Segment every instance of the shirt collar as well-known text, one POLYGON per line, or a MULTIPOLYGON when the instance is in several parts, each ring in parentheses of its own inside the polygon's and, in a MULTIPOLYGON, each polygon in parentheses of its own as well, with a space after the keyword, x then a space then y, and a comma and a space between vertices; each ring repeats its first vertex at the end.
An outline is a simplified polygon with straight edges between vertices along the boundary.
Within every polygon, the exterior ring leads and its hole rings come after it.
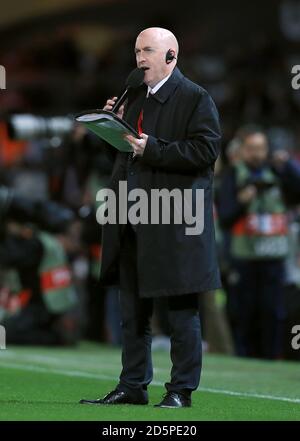
POLYGON ((147 96, 148 98, 149 94, 154 95, 163 85, 169 78, 171 76, 172 72, 169 75, 163 79, 152 88, 149 85, 148 88, 147 92, 147 96))

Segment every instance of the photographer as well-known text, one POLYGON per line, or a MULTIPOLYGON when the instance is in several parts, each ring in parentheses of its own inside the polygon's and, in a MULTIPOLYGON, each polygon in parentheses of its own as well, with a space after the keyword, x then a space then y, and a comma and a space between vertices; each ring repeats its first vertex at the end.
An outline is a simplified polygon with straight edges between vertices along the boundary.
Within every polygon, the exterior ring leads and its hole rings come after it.
POLYGON ((241 128, 238 134, 241 144, 240 150, 241 160, 232 166, 223 177, 220 187, 218 206, 218 211, 221 225, 231 233, 230 247, 231 263, 230 288, 228 293, 229 313, 237 354, 243 356, 251 356, 274 359, 282 356, 283 327, 286 314, 284 303, 284 265, 288 250, 288 220, 284 193, 293 194, 295 200, 300 199, 300 168, 290 159, 286 151, 278 151, 268 160, 268 144, 266 136, 262 130, 256 127, 241 128))
POLYGON ((13 344, 28 344, 51 345, 72 344, 76 342, 76 321, 72 311, 76 299, 70 270, 66 256, 66 249, 71 228, 71 219, 67 222, 65 209, 60 212, 58 206, 51 203, 37 203, 19 198, 6 189, 1 193, 2 221, 2 239, 0 247, 1 284, 0 297, 0 320, 6 330, 7 342, 13 344), (38 224, 56 232, 56 234, 39 230, 38 224), (63 229, 63 219, 65 224, 63 229))

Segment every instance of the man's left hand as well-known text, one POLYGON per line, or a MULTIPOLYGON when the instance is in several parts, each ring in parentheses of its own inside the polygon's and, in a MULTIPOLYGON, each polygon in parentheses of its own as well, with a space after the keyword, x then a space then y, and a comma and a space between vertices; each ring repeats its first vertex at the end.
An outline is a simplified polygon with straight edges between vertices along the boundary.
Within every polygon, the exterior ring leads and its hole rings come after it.
POLYGON ((143 156, 145 148, 147 143, 148 137, 149 136, 143 133, 139 136, 141 136, 141 139, 135 138, 134 136, 130 135, 126 135, 125 138, 130 144, 132 147, 134 152, 134 156, 143 156))
POLYGON ((288 161, 290 157, 289 153, 285 150, 276 150, 272 155, 271 159, 273 164, 275 168, 279 169, 283 168, 287 161, 288 161))

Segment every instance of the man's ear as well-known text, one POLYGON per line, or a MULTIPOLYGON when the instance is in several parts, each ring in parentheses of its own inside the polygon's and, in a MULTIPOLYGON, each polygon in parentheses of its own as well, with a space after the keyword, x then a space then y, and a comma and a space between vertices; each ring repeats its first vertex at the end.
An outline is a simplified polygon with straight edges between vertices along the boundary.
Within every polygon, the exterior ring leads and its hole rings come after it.
POLYGON ((176 60, 175 51, 171 49, 170 49, 169 49, 166 54, 166 64, 170 64, 175 58, 176 60))

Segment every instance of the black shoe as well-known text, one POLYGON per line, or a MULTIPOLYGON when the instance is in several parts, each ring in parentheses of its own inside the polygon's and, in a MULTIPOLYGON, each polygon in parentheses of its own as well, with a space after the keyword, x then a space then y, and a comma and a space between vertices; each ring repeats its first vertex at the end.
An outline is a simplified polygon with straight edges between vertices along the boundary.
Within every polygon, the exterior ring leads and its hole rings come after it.
POLYGON ((154 407, 169 408, 174 408, 191 407, 191 398, 189 398, 180 393, 169 391, 171 392, 167 392, 160 403, 155 405, 154 407))
POLYGON ((109 404, 129 404, 144 405, 148 404, 148 396, 146 391, 138 391, 138 395, 137 393, 135 397, 133 394, 131 395, 127 392, 116 389, 108 394, 102 399, 90 400, 84 399, 80 400, 79 404, 92 404, 96 405, 109 404))

